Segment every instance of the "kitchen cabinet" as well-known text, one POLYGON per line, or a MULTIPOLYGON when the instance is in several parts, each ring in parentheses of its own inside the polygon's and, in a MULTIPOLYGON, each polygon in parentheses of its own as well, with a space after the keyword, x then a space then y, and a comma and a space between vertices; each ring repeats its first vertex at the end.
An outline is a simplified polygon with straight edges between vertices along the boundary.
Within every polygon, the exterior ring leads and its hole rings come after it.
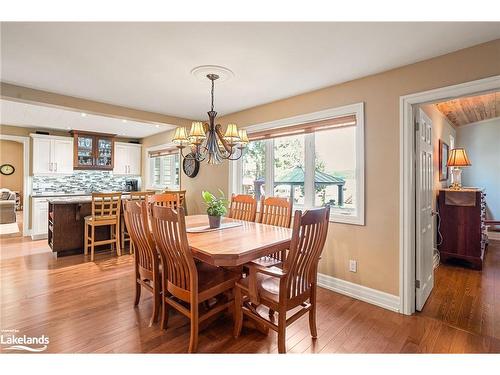
POLYGON ((114 164, 114 142, 113 135, 92 133, 88 132, 72 131, 74 138, 74 147, 73 168, 80 170, 88 169, 99 170, 113 170, 114 164))
POLYGON ((48 202, 47 198, 32 198, 32 232, 31 236, 33 240, 47 238, 48 234, 48 202))
POLYGON ((63 137, 35 134, 31 134, 33 142, 33 175, 44 174, 71 174, 73 171, 73 166, 72 162, 73 156, 73 139, 70 137, 63 137))
POLYGON ((141 154, 142 148, 140 144, 135 144, 119 142, 115 142, 114 155, 115 153, 115 160, 113 172, 114 174, 127 175, 141 175, 141 154))

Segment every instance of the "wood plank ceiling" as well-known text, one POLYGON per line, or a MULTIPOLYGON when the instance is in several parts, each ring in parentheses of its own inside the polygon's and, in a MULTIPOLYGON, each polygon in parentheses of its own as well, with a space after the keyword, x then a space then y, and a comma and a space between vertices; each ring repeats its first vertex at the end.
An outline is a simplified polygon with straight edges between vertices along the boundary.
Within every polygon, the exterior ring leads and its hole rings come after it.
POLYGON ((500 92, 496 92, 492 93, 470 97, 460 98, 436 104, 437 109, 446 116, 451 123, 458 127, 464 125, 497 117, 500 117, 500 92))

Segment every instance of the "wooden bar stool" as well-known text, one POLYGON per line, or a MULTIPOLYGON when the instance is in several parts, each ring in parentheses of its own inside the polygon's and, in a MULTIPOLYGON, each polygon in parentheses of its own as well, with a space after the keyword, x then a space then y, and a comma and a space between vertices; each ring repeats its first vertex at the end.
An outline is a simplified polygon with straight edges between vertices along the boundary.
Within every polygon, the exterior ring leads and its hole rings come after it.
POLYGON ((94 261, 94 250, 96 246, 111 244, 111 250, 113 251, 116 245, 117 256, 121 256, 120 237, 119 239, 120 226, 121 193, 92 193, 92 215, 85 217, 84 251, 87 256, 89 246, 91 251, 91 261, 94 261), (110 226, 110 238, 107 240, 95 241, 95 228, 101 226, 110 226), (89 226, 90 228, 90 237, 89 234, 89 226))
POLYGON ((124 251, 126 242, 129 242, 129 253, 132 254, 134 253, 134 244, 128 232, 128 229, 125 224, 124 214, 125 212, 125 205, 127 201, 137 202, 140 203, 146 201, 148 196, 153 195, 155 191, 142 191, 138 192, 129 192, 129 198, 122 200, 122 209, 123 215, 119 215, 121 216, 120 230, 121 228, 121 247, 124 251))

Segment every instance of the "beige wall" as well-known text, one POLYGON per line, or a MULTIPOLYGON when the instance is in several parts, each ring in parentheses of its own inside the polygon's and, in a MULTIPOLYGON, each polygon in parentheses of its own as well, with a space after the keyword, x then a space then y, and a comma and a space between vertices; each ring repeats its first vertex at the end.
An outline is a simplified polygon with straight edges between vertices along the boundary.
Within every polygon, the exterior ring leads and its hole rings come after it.
MULTIPOLYGON (((267 104, 222 117, 218 122, 224 125, 233 121, 242 127, 359 102, 365 102, 365 194, 366 226, 361 226, 332 223, 319 272, 395 295, 399 295, 399 97, 404 95, 479 79, 500 74, 500 39, 491 42, 400 68, 267 104), (358 260, 358 273, 352 273, 348 271, 348 259, 358 260)), ((228 180, 228 162, 214 168, 203 162, 198 179, 187 182, 183 179, 183 188, 189 189, 189 206, 197 209, 202 207, 200 195, 202 190, 220 187, 227 192, 228 180)), ((145 143, 150 143, 152 139, 146 139, 145 143)))
POLYGON ((10 164, 14 166, 15 170, 14 174, 7 176, 0 173, 0 188, 6 188, 15 191, 19 191, 23 195, 23 143, 7 140, 0 140, 0 165, 6 164, 10 164))

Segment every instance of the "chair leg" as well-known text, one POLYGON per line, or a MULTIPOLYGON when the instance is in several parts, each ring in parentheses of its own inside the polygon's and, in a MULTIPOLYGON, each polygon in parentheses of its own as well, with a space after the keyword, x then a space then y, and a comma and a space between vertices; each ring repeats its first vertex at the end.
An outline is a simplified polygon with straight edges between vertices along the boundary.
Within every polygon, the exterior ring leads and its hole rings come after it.
POLYGON ((310 298, 311 308, 309 311, 309 323, 311 335, 313 338, 317 338, 316 314, 316 285, 313 285, 311 289, 311 294, 310 298))
POLYGON ((243 320, 242 299, 242 295, 241 290, 239 287, 235 287, 234 290, 234 316, 233 314, 234 323, 233 334, 234 338, 238 338, 241 332, 243 320))
POLYGON ((191 303, 191 327, 190 334, 189 353, 194 353, 197 351, 198 341, 199 319, 198 310, 198 305, 197 300, 195 303, 191 303))
POLYGON ((137 276, 136 279, 136 285, 135 298, 134 305, 137 306, 139 304, 141 295, 142 288, 140 284, 137 280, 137 276))
POLYGON ((130 238, 129 243, 129 252, 130 254, 134 254, 135 252, 134 244, 130 238))
POLYGON ((281 353, 286 353, 286 312, 285 310, 281 310, 279 311, 278 324, 278 352, 281 353))
POLYGON ((88 226, 86 222, 84 225, 84 255, 87 255, 88 253, 88 226))
POLYGON ((158 278, 157 276, 153 276, 153 311, 151 319, 150 326, 158 321, 160 310, 161 299, 160 298, 160 292, 161 288, 158 282, 158 278))
POLYGON ((90 243, 91 249, 91 261, 94 261, 94 252, 95 248, 94 244, 95 232, 95 226, 93 225, 91 225, 91 245, 90 243))
POLYGON ((169 305, 165 300, 166 296, 162 296, 161 300, 162 304, 162 308, 161 325, 161 329, 164 330, 166 329, 168 325, 169 313, 169 305))
POLYGON ((117 253, 118 256, 121 256, 121 248, 120 244, 119 235, 120 228, 119 221, 115 226, 115 237, 117 253))
MULTIPOLYGON (((109 228, 109 232, 110 240, 113 239, 113 225, 110 225, 109 228)), ((111 250, 111 251, 113 254, 115 247, 114 243, 113 243, 110 244, 111 250)))

